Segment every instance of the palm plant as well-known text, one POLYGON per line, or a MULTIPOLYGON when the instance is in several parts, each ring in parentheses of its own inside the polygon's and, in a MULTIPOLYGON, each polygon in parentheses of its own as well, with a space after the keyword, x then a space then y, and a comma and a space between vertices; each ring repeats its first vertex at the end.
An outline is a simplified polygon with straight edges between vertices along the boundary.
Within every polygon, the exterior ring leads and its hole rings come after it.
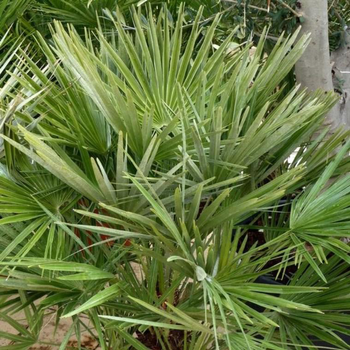
POLYGON ((5 90, 1 106, 3 117, 3 152, 0 182, 0 267, 0 318, 17 330, 17 335, 1 332, 0 336, 13 342, 5 349, 27 349, 38 341, 45 315, 54 313, 58 324, 61 317, 72 319, 72 324, 59 348, 65 350, 72 334, 81 335, 85 330, 97 339, 102 349, 146 349, 150 346, 166 349, 274 349, 312 347, 316 340, 324 340, 338 348, 349 348, 339 335, 348 334, 348 245, 339 239, 348 236, 350 178, 338 176, 349 171, 348 134, 338 130, 330 138, 322 127, 324 116, 336 101, 335 95, 318 92, 311 95, 299 90, 284 91, 283 79, 292 69, 308 42, 307 36, 295 41, 298 33, 284 40, 280 39, 269 56, 263 56, 264 38, 253 51, 250 43, 232 48, 232 32, 219 47, 213 41, 219 17, 205 31, 200 25, 202 8, 189 28, 184 25, 184 9, 181 5, 177 21, 172 20, 165 5, 155 17, 150 6, 146 17, 137 9, 130 10, 134 26, 126 26, 121 12, 104 12, 115 28, 109 33, 87 31, 84 40, 73 27, 54 22, 51 46, 42 37, 37 39, 46 63, 38 63, 23 49, 19 54, 20 65, 11 75, 11 88, 5 90), (248 243, 253 231, 259 229, 263 242, 248 243), (15 317, 20 311, 24 311, 28 328, 24 327, 15 317), (286 283, 266 284, 266 276, 286 283), (285 160, 297 149, 297 153, 292 163, 285 160), (311 138, 321 128, 319 137, 311 138))

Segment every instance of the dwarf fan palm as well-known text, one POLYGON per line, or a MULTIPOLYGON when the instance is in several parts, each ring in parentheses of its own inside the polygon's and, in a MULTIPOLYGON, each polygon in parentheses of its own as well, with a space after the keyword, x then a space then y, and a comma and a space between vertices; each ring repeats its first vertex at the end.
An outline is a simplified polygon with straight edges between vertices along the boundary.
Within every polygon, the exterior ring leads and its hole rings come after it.
MULTIPOLYGON (((263 54, 263 39, 254 51, 247 45, 231 50, 231 35, 218 48, 212 44, 219 17, 205 33, 200 27, 201 10, 192 24, 188 40, 184 40, 183 7, 174 26, 164 6, 156 18, 150 11, 147 18, 132 9, 133 27, 125 27, 121 13, 107 14, 115 26, 114 37, 88 32, 84 40, 71 28, 54 23, 52 45, 39 41, 47 63, 39 65, 21 50, 22 67, 12 75, 17 85, 6 94, 8 99, 21 98, 3 127, 4 144, 3 171, 0 178, 0 240, 1 288, 0 317, 14 326, 20 335, 1 335, 15 343, 7 349, 27 348, 37 341, 43 317, 54 308, 59 317, 72 318, 72 325, 61 345, 64 350, 71 335, 90 328, 82 314, 88 315, 93 327, 92 333, 103 349, 145 349, 145 338, 152 338, 162 349, 274 349, 309 346, 313 340, 308 335, 323 339, 336 346, 347 347, 335 332, 348 333, 344 311, 349 287, 343 280, 347 276, 348 246, 335 238, 349 235, 339 212, 326 206, 337 202, 342 215, 347 221, 349 200, 347 183, 342 178, 327 186, 327 180, 349 170, 348 142, 336 157, 333 153, 349 135, 339 131, 327 140, 323 132, 315 141, 309 139, 322 124, 324 115, 337 100, 333 95, 317 92, 310 96, 296 88, 284 94, 282 82, 304 50, 309 38, 280 40, 267 59, 263 54), (260 278, 269 274, 283 276, 294 263, 300 268, 286 285, 264 284, 260 278), (260 245, 248 243, 249 231, 257 227, 265 232, 265 241, 260 245), (24 329, 13 315, 25 309, 30 328, 24 329), (279 220, 281 199, 291 203, 285 220, 279 220), (297 147, 299 152, 292 164, 285 161, 297 147), (299 320, 294 334, 287 328, 299 320), (336 300, 337 306, 333 308, 326 303, 336 300), (305 249, 311 243, 313 250, 305 249), (315 320, 323 317, 318 325, 315 320)), ((4 101, 1 109, 8 110, 12 105, 4 101)))

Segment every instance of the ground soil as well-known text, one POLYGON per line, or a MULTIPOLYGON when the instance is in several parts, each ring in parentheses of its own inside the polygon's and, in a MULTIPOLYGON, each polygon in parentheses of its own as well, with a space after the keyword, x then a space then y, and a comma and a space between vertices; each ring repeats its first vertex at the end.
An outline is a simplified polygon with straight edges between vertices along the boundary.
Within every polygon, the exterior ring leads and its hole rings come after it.
MULTIPOLYGON (((68 330, 71 325, 71 320, 67 319, 62 319, 60 323, 55 332, 55 320, 52 315, 45 318, 44 325, 41 332, 38 343, 29 348, 29 350, 57 350, 62 342, 68 330), (55 345, 51 345, 41 344, 40 341, 47 343, 57 344, 55 345)), ((98 345, 97 341, 88 333, 82 333, 81 345, 85 349, 98 350, 102 349, 98 345)), ((12 334, 17 334, 17 331, 15 330, 5 322, 0 321, 0 330, 7 333, 12 334)), ((76 337, 72 336, 68 343, 67 349, 73 349, 78 348, 78 343, 76 337)), ((11 345, 11 341, 4 339, 0 339, 0 347, 8 345, 11 345)), ((24 319, 24 315, 20 313, 17 316, 17 320, 22 323, 20 319, 24 319)))

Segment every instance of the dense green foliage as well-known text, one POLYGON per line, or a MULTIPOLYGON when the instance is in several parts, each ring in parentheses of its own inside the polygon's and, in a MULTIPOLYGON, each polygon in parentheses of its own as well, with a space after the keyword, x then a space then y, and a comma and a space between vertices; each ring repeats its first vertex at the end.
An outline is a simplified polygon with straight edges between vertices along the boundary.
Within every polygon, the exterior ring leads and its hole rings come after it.
MULTIPOLYGON (((55 19, 72 24, 80 31, 85 27, 93 29, 99 26, 107 30, 113 28, 113 22, 106 15, 106 10, 115 13, 117 6, 125 14, 127 23, 130 19, 129 10, 131 5, 140 5, 146 3, 151 3, 155 12, 159 11, 163 2, 167 2, 172 17, 176 18, 181 1, 177 0, 170 1, 154 0, 139 1, 135 0, 76 0, 72 1, 62 0, 2 0, 0 7, 0 32, 3 32, 12 25, 12 31, 18 35, 31 35, 38 29, 44 37, 51 37, 47 26, 55 19)), ((298 14, 298 0, 293 0, 183 0, 186 5, 185 20, 191 22, 195 17, 199 8, 203 5, 203 15, 201 19, 201 26, 209 25, 218 13, 222 19, 217 29, 216 38, 223 38, 231 32, 232 27, 240 27, 234 36, 238 40, 246 40, 253 34, 254 40, 258 40, 264 28, 269 25, 272 42, 268 41, 270 46, 279 36, 281 32, 293 33, 303 20, 298 14)), ((350 25, 350 3, 346 0, 329 0, 329 14, 331 46, 334 50, 344 44, 344 32, 350 25)))
POLYGON ((350 312, 349 245, 342 239, 350 236, 350 182, 349 133, 338 130, 329 136, 323 125, 324 116, 336 102, 336 96, 318 91, 310 95, 296 87, 288 88, 284 81, 310 40, 305 36, 296 41, 298 31, 286 38, 281 36, 266 56, 266 31, 259 29, 260 41, 238 44, 240 25, 222 30, 228 22, 212 14, 196 2, 185 5, 172 4, 178 12, 165 5, 130 7, 130 2, 104 1, 81 1, 73 8, 67 1, 24 2, 2 2, 7 15, 3 20, 12 25, 0 42, 2 53, 0 64, 1 163, 0 184, 0 318, 17 330, 15 335, 0 331, 0 337, 9 341, 8 350, 25 349, 41 341, 40 333, 47 315, 72 319, 72 325, 58 348, 67 349, 70 336, 88 332, 98 340, 101 349, 243 349, 312 349, 321 340, 338 349, 350 348, 341 336, 350 334, 350 312), (27 46, 29 35, 33 29, 39 29, 32 47, 27 46), (24 312, 26 327, 17 317, 24 312), (103 12, 99 22, 94 14, 103 12))

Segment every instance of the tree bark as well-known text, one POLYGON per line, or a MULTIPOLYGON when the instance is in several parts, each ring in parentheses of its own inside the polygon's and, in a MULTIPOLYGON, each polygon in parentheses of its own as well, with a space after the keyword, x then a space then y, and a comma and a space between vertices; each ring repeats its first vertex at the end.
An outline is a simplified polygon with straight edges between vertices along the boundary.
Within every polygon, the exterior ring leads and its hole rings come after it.
POLYGON ((345 34, 345 45, 332 53, 331 58, 333 66, 333 85, 337 92, 341 94, 341 97, 339 105, 339 116, 338 116, 340 123, 346 125, 347 128, 350 129, 350 35, 347 31, 345 34))
MULTIPOLYGON (((311 34, 311 42, 303 55, 296 65, 296 79, 302 86, 307 88, 311 91, 318 89, 329 91, 334 91, 332 71, 332 66, 330 57, 328 27, 328 0, 301 0, 298 2, 299 12, 303 19, 301 34, 311 34)), ((332 128, 336 128, 341 125, 345 125, 350 128, 350 104, 343 98, 341 102, 336 105, 328 114, 326 118, 326 124, 329 124, 332 128)), ((342 61, 339 65, 339 72, 342 71, 346 64, 342 61)), ((335 58, 340 61, 340 56, 335 58)), ((343 55, 339 53, 339 56, 343 55)))

